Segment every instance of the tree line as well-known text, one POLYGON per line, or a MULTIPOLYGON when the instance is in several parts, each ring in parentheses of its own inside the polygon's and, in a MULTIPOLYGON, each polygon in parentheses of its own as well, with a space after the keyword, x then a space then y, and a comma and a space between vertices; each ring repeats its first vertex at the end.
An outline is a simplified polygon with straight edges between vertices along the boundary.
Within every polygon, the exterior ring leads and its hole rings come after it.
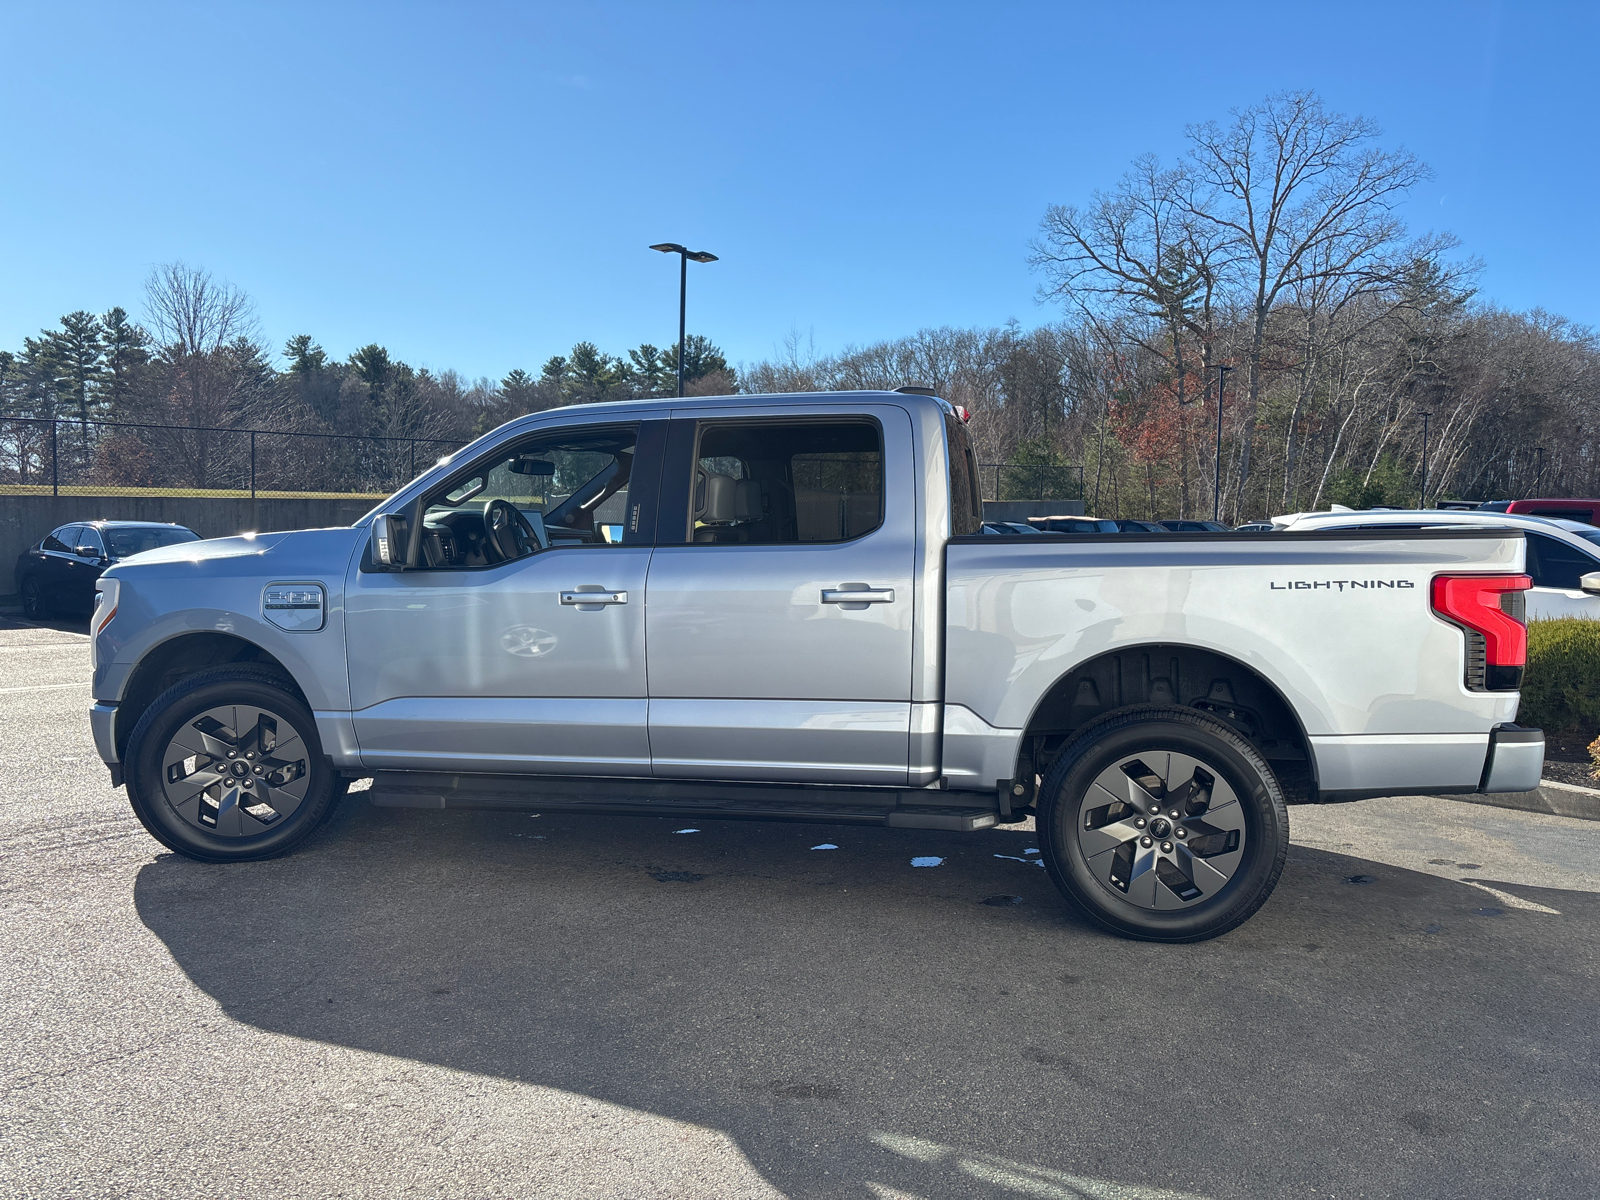
MULTIPOLYGON (((1408 232, 1398 205, 1429 171, 1412 153, 1385 147, 1372 121, 1328 111, 1312 92, 1289 92, 1186 130, 1188 152, 1172 164, 1139 157, 1120 181, 1082 206, 1050 206, 1030 249, 1043 300, 1062 305, 1062 318, 1038 327, 938 328, 824 355, 793 333, 770 359, 734 368, 705 336, 689 339, 684 364, 690 394, 929 386, 969 411, 980 462, 1015 465, 984 474, 986 496, 1085 496, 1092 511, 1114 516, 1209 516, 1215 490, 1230 522, 1343 503, 1361 507, 1544 494, 1600 496, 1600 349, 1591 330, 1544 311, 1510 312, 1483 301, 1474 288, 1479 268, 1448 234, 1408 232), (1220 479, 1216 442, 1219 380, 1223 380, 1220 479)), ((0 352, 0 413, 70 418, 83 429, 71 452, 101 475, 215 472, 216 452, 194 437, 172 452, 89 435, 94 418, 462 441, 515 416, 561 404, 672 394, 677 350, 644 345, 614 356, 586 341, 546 361, 537 375, 516 369, 497 382, 407 366, 376 343, 336 361, 307 334, 288 340, 279 367, 259 338, 247 298, 182 264, 158 269, 147 284, 142 325, 123 311, 70 314, 16 352, 0 352)), ((13 438, 5 451, 13 479, 30 452, 13 438)), ((317 470, 372 473, 346 456, 317 470)))
MULTIPOLYGON (((243 292, 181 262, 157 268, 146 281, 142 322, 119 306, 103 314, 76 310, 14 351, 0 351, 0 483, 35 484, 54 471, 73 481, 123 486, 237 487, 247 467, 267 479, 263 486, 345 491, 382 490, 404 481, 411 468, 516 416, 561 405, 668 395, 676 391, 678 348, 646 344, 614 356, 586 341, 545 362, 537 375, 514 369, 499 382, 408 365, 377 342, 335 359, 308 333, 291 337, 281 349, 281 367, 261 337, 253 305, 243 292), (255 438, 261 462, 244 463, 246 437, 221 430, 264 430, 280 435, 324 435, 319 438, 255 438)), ((687 394, 712 394, 737 390, 737 380, 722 351, 702 334, 685 340, 684 375, 687 394)))
POLYGON ((1373 122, 1328 111, 1312 92, 1290 92, 1187 130, 1188 153, 1175 164, 1141 156, 1117 184, 1082 207, 1050 206, 1031 248, 1044 299, 1062 304, 1064 318, 1040 328, 936 329, 827 357, 803 350, 794 336, 772 360, 741 370, 750 391, 927 384, 968 409, 980 460, 1033 465, 985 479, 986 495, 1024 496, 1040 480, 1070 485, 1077 464, 1091 512, 1134 517, 1210 516, 1215 491, 1230 522, 1341 504, 1411 506, 1423 502, 1423 437, 1427 436, 1427 501, 1600 494, 1600 350, 1592 331, 1545 311, 1510 312, 1479 300, 1473 282, 1480 269, 1448 234, 1410 235, 1397 213, 1400 200, 1429 174, 1415 155, 1382 147, 1373 122), (1220 490, 1216 433, 1219 379, 1223 388, 1220 490))

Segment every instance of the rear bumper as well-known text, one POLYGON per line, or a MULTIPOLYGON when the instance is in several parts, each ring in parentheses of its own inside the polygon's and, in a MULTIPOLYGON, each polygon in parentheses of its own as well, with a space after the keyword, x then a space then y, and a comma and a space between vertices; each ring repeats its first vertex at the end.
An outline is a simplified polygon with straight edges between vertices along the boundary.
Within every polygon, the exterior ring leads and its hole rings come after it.
POLYGON ((1479 791, 1485 793, 1505 793, 1530 791, 1539 786, 1542 774, 1545 740, 1543 731, 1508 724, 1496 727, 1490 734, 1489 750, 1479 791))

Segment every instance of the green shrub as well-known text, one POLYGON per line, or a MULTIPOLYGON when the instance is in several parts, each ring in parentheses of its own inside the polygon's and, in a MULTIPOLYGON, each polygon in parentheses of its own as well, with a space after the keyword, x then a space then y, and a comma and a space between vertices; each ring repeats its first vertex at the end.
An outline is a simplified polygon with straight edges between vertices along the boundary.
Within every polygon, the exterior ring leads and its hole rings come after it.
POLYGON ((1600 621, 1580 617, 1530 621, 1528 632, 1528 658, 1518 722, 1554 733, 1581 737, 1580 746, 1600 730, 1600 621))

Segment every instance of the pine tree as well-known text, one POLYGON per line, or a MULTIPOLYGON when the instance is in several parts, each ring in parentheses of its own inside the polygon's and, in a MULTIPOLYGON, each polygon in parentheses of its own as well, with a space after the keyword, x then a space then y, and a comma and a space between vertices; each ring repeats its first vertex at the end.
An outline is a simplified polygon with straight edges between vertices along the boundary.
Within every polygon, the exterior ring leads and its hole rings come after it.
MULTIPOLYGON (((729 366, 722 351, 705 336, 696 334, 686 336, 684 351, 684 381, 686 388, 691 383, 719 373, 727 376, 729 391, 734 387, 734 372, 729 366)), ((663 368, 667 376, 675 385, 678 359, 677 348, 675 344, 667 348, 663 356, 663 368)))
POLYGON ((374 405, 381 408, 393 374, 395 365, 384 347, 374 343, 361 348, 350 356, 349 363, 356 374, 367 386, 374 405))
POLYGON ((499 387, 500 399, 513 414, 520 415, 534 411, 536 406, 538 382, 520 368, 510 371, 501 382, 499 387))
POLYGON ((129 321, 127 312, 120 307, 114 307, 100 318, 103 327, 104 363, 99 386, 99 405, 111 419, 127 420, 137 392, 139 375, 150 359, 150 338, 142 327, 129 321))
POLYGON ((97 389, 104 370, 104 329, 98 317, 86 311, 78 310, 61 318, 61 330, 47 331, 46 336, 53 342, 55 358, 58 365, 57 390, 79 422, 81 451, 86 462, 90 455, 88 426, 97 389))
POLYGON ((675 373, 668 370, 661 350, 648 342, 626 352, 632 366, 632 373, 641 390, 648 395, 663 391, 669 378, 673 378, 675 373))
POLYGON ((284 354, 290 361, 290 372, 303 376, 309 376, 323 369, 326 363, 327 355, 321 346, 313 341, 310 335, 302 334, 291 337, 285 344, 284 354))

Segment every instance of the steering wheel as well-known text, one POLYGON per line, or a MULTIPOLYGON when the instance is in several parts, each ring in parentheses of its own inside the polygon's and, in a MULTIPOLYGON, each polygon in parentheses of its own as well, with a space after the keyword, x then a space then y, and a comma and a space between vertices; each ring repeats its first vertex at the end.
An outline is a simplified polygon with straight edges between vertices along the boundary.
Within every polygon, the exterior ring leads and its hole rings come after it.
POLYGON ((520 511, 506 499, 494 499, 484 505, 483 518, 487 544, 492 546, 498 557, 496 561, 507 561, 519 558, 530 552, 529 546, 538 548, 538 539, 531 525, 520 511))

